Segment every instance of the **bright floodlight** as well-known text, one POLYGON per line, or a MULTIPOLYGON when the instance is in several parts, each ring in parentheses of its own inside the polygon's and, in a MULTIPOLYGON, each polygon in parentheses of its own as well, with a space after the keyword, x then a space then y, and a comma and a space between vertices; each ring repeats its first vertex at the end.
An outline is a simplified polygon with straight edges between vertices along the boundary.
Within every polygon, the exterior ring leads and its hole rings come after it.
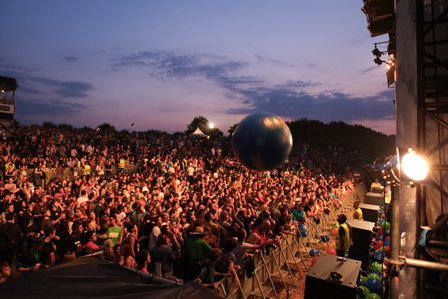
POLYGON ((214 126, 211 122, 209 125, 210 129, 213 129, 214 127, 214 126))
POLYGON ((405 155, 404 156, 402 160, 402 167, 405 174, 412 179, 416 181, 420 181, 426 178, 428 170, 427 167, 426 162, 420 157, 414 153, 410 152, 405 155))

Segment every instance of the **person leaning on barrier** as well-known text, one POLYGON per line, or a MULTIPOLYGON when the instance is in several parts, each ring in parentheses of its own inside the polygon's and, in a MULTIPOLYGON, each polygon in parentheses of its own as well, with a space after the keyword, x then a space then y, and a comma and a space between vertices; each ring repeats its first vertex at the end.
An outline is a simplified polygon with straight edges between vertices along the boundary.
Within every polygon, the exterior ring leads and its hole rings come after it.
POLYGON ((274 243, 274 239, 271 239, 272 235, 272 233, 270 230, 271 226, 271 222, 268 220, 264 220, 260 225, 253 230, 251 235, 247 238, 247 243, 254 245, 259 245, 265 243, 265 246, 273 245, 274 243))

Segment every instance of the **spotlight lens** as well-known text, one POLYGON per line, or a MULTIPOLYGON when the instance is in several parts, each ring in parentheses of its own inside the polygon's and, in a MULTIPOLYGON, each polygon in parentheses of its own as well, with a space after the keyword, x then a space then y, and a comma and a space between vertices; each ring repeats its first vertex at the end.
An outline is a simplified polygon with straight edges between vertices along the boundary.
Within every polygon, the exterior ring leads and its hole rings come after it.
POLYGON ((413 153, 408 153, 403 157, 402 164, 404 173, 412 179, 418 181, 420 181, 426 178, 427 174, 427 167, 426 163, 422 158, 417 155, 413 153))

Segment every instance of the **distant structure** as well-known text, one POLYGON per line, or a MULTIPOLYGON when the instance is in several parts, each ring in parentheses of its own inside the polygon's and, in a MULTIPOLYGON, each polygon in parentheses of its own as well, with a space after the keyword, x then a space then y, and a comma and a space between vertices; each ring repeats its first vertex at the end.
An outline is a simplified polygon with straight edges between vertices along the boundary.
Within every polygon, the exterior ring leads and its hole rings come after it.
POLYGON ((13 123, 14 119, 15 109, 15 92, 18 86, 16 79, 7 77, 0 76, 0 124, 5 126, 9 126, 13 123))

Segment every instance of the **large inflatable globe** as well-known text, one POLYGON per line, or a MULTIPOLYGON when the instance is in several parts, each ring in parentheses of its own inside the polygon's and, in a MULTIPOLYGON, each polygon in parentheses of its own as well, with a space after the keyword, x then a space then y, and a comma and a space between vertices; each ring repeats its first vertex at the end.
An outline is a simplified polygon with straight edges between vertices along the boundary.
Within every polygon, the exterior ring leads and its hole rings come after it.
POLYGON ((293 143, 292 136, 289 128, 283 120, 272 114, 264 112, 260 112, 248 116, 240 122, 234 131, 232 139, 232 144, 233 150, 240 163, 251 169, 258 171, 270 170, 279 167, 288 157, 291 151, 293 143))

